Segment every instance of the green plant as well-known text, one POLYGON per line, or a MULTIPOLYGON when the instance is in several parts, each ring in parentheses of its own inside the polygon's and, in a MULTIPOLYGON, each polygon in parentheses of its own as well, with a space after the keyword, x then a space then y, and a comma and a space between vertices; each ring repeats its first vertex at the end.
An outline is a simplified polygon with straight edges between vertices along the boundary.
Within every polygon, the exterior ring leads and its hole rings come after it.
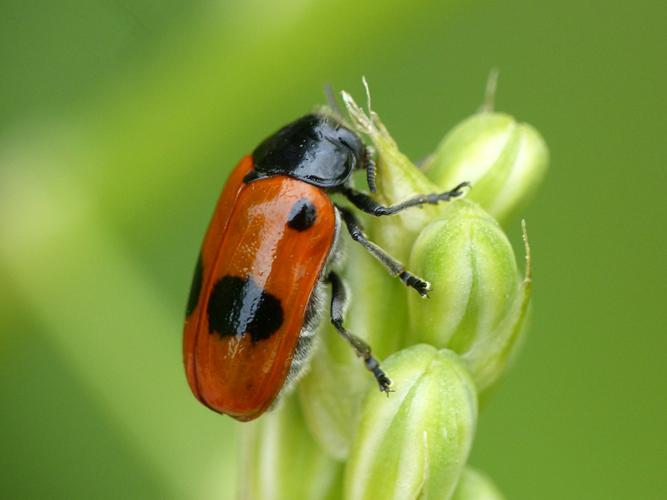
POLYGON ((520 276, 514 252, 497 218, 505 224, 534 194, 545 173, 549 156, 543 140, 531 126, 516 123, 510 116, 493 112, 491 103, 450 132, 420 170, 403 154, 369 104, 365 113, 345 91, 343 97, 353 128, 370 139, 378 155, 378 198, 387 204, 397 203, 413 195, 447 190, 462 181, 470 180, 474 187, 467 198, 410 210, 387 219, 366 221, 370 236, 434 286, 429 298, 423 299, 391 279, 363 253, 352 248, 343 270, 357 293, 346 318, 351 330, 368 340, 393 380, 394 391, 386 399, 375 387, 353 354, 329 326, 323 325, 312 366, 296 390, 260 421, 245 426, 242 499, 399 499, 428 498, 466 500, 502 498, 488 478, 466 466, 478 417, 478 403, 496 384, 516 350, 525 327, 531 299, 530 249, 523 223, 526 263, 524 277, 520 276))

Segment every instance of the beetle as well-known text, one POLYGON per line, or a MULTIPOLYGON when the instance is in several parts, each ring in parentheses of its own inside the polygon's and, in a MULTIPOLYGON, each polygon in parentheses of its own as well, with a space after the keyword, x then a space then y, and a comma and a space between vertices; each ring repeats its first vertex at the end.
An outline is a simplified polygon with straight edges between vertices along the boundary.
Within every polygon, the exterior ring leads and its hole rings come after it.
POLYGON ((231 173, 222 191, 204 239, 196 266, 187 306, 183 345, 185 370, 192 393, 207 407, 241 421, 251 420, 261 415, 291 386, 306 365, 319 319, 324 286, 331 285, 330 315, 333 326, 351 346, 375 378, 381 391, 390 392, 391 382, 365 342, 343 326, 346 291, 342 280, 331 268, 342 227, 393 275, 425 297, 430 289, 429 283, 406 270, 404 266, 367 238, 353 210, 333 202, 329 195, 338 192, 359 209, 374 216, 392 215, 408 208, 452 199, 462 194, 465 182, 446 192, 416 196, 392 207, 379 204, 370 195, 352 187, 350 177, 354 170, 365 169, 370 192, 375 191, 375 166, 370 152, 359 136, 335 117, 322 113, 311 113, 285 126, 262 142, 251 154, 244 157, 231 173))

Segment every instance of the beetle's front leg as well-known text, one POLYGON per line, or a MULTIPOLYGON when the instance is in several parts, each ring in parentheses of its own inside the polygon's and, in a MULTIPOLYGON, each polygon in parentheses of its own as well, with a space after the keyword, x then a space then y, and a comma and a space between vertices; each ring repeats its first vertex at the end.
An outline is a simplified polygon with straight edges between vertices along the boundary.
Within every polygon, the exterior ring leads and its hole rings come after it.
POLYGON ((470 187, 470 182, 462 182, 451 190, 441 193, 437 193, 418 195, 395 205, 385 206, 377 202, 368 195, 349 186, 343 186, 340 191, 348 200, 361 210, 371 215, 378 216, 393 215, 411 207, 420 206, 426 204, 436 204, 442 201, 448 201, 463 194, 462 188, 470 187))

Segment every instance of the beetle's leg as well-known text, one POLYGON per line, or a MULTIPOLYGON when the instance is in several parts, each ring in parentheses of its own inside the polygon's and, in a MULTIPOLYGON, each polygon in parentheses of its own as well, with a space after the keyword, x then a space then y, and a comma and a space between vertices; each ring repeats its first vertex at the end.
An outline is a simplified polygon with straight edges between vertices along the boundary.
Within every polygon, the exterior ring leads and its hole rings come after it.
POLYGON ((462 182, 453 189, 447 192, 418 195, 395 205, 387 206, 383 206, 364 193, 348 186, 343 186, 339 191, 347 198, 358 208, 367 213, 376 216, 392 215, 411 207, 420 206, 426 204, 436 204, 442 201, 448 201, 463 194, 462 188, 470 187, 470 183, 466 182, 462 182))
POLYGON ((387 253, 380 247, 376 244, 368 240, 362 229, 359 221, 352 211, 344 207, 335 205, 347 227, 352 239, 359 243, 388 270, 391 275, 400 279, 408 286, 414 288, 421 296, 426 297, 431 288, 428 282, 406 270, 403 265, 387 253))
POLYGON ((352 347, 357 355, 364 360, 365 366, 374 376, 379 386, 381 391, 386 393, 390 392, 391 381, 380 367, 379 363, 372 355, 370 346, 364 341, 347 330, 343 325, 344 314, 346 302, 346 293, 344 284, 338 275, 333 272, 329 272, 325 280, 331 284, 332 292, 332 296, 330 312, 331 318, 331 323, 342 336, 352 347))

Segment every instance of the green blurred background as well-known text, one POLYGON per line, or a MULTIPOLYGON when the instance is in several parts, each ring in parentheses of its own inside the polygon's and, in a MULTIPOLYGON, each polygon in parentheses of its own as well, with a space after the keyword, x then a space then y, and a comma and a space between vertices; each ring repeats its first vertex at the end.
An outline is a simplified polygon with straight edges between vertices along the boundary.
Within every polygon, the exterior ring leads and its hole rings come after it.
MULTIPOLYGON (((59 2, 1 1, 0 25, 0 480, 1 499, 232 498, 236 487, 235 423, 204 409, 190 396, 182 372, 180 350, 182 312, 199 243, 227 170, 268 133, 322 101, 324 81, 362 96, 360 75, 368 76, 376 108, 405 152, 417 159, 426 155, 448 129, 478 108, 490 67, 501 69, 496 107, 538 127, 552 151, 552 168, 537 201, 526 212, 534 254, 535 299, 532 330, 515 366, 482 415, 471 462, 490 474, 509 499, 657 499, 666 497, 667 432, 665 298, 666 287, 665 116, 667 4, 663 1, 455 1, 302 1, 64 0, 59 2)), ((509 232, 517 242, 518 222, 509 232)))

